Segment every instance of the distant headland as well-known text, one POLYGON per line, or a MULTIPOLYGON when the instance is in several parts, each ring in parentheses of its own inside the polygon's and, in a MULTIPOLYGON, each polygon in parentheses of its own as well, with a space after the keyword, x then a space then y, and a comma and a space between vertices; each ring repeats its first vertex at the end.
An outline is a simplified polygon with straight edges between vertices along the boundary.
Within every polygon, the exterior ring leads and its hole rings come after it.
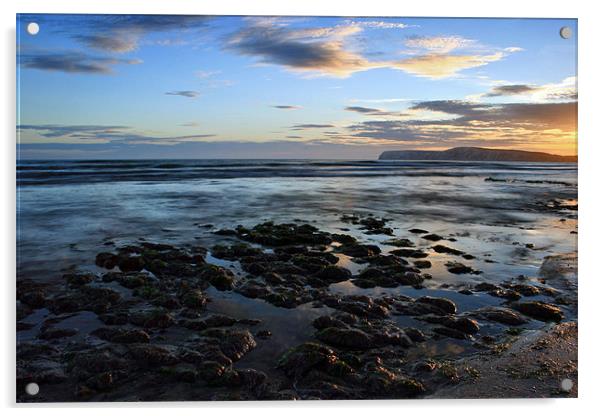
POLYGON ((532 162, 577 162, 577 156, 565 156, 557 155, 541 152, 536 152, 513 150, 492 149, 475 147, 457 147, 442 151, 403 150, 401 151, 385 151, 379 156, 379 160, 444 160, 467 161, 509 161, 532 162))

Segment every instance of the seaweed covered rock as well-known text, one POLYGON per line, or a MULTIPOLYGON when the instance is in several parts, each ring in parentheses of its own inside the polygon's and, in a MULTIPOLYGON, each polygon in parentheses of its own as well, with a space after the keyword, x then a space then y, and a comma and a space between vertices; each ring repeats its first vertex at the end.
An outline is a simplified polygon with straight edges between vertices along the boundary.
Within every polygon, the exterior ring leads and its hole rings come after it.
POLYGON ((561 309, 555 305, 539 301, 531 301, 527 302, 514 302, 511 306, 518 311, 528 316, 541 321, 551 321, 560 322, 564 317, 561 309))
POLYGON ((290 223, 288 224, 275 224, 272 222, 265 222, 250 229, 243 227, 238 227, 236 231, 239 238, 244 240, 269 246, 282 246, 303 244, 316 245, 328 245, 333 241, 331 236, 327 233, 319 231, 316 227, 308 224, 299 225, 290 223))

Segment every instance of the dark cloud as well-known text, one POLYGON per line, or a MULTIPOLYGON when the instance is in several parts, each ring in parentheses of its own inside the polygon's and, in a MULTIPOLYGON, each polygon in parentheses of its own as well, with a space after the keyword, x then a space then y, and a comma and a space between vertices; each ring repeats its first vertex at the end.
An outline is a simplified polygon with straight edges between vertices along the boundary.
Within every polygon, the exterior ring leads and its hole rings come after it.
POLYGON ((302 108, 300 106, 292 105, 272 105, 271 107, 278 109, 290 110, 294 110, 302 108))
POLYGON ((106 143, 151 144, 174 144, 184 142, 197 141, 201 139, 216 137, 212 134, 201 134, 177 136, 158 136, 150 135, 134 132, 131 128, 126 126, 90 125, 49 125, 21 125, 17 126, 17 130, 29 130, 34 131, 41 136, 50 139, 59 139, 80 142, 106 143))
POLYGON ((317 129, 328 128, 332 128, 336 126, 329 124, 313 124, 309 123, 307 124, 297 124, 292 126, 291 129, 294 130, 317 129))
POLYGON ((137 46, 137 39, 132 37, 124 36, 119 37, 115 36, 107 36, 90 34, 88 35, 75 35, 74 38, 90 47, 103 50, 119 53, 125 53, 134 50, 137 46))
MULTIPOLYGON (((87 15, 68 14, 59 16, 45 15, 23 15, 22 19, 36 19, 32 21, 43 22, 43 26, 68 35, 87 46, 93 48, 113 53, 125 53, 136 49, 140 40, 145 36, 152 33, 174 30, 182 31, 205 27, 212 17, 208 16, 173 15, 87 15)), ((160 44, 169 44, 173 42, 160 42, 160 44)))
POLYGON ((444 78, 456 75, 461 70, 482 66, 501 59, 508 53, 499 51, 485 55, 479 52, 459 55, 448 53, 462 45, 466 46, 467 42, 460 38, 430 38, 416 44, 417 54, 401 60, 370 60, 360 53, 347 47, 344 40, 364 30, 360 25, 344 25, 332 27, 320 27, 301 29, 292 29, 282 25, 277 25, 272 21, 263 21, 259 19, 252 24, 239 30, 227 38, 226 47, 240 54, 256 58, 263 63, 280 65, 294 71, 308 71, 328 76, 345 77, 357 72, 378 68, 394 68, 419 76, 431 78, 444 78), (434 53, 432 45, 439 46, 434 53))
POLYGON ((190 98, 195 98, 199 96, 200 94, 198 91, 184 90, 180 91, 173 91, 167 92, 164 94, 169 95, 173 95, 185 97, 190 98))
POLYGON ((450 100, 448 101, 429 101, 416 104, 411 109, 423 109, 442 112, 461 116, 452 120, 445 120, 440 123, 458 125, 490 125, 500 128, 504 127, 511 128, 522 126, 540 129, 559 129, 570 132, 576 128, 577 102, 559 103, 520 103, 498 104, 484 104, 450 100))
POLYGON ((355 112, 366 115, 381 116, 402 116, 406 114, 396 112, 392 112, 379 109, 375 108, 364 107, 358 106, 349 106, 344 108, 347 111, 355 112))
POLYGON ((531 103, 487 104, 453 100, 419 102, 412 106, 409 110, 443 113, 438 119, 428 118, 418 118, 406 120, 373 120, 355 124, 347 127, 352 137, 364 139, 373 139, 404 142, 418 142, 422 144, 440 144, 449 143, 455 146, 477 142, 481 145, 495 143, 502 145, 521 144, 527 141, 538 142, 562 138, 575 131, 576 127, 577 103, 531 103))
POLYGON ((540 87, 523 84, 515 84, 511 85, 502 85, 493 87, 489 93, 485 94, 486 97, 492 97, 514 95, 518 95, 530 93, 534 92, 540 89, 540 87))
POLYGON ((42 137, 53 138, 65 136, 70 136, 75 134, 106 133, 112 133, 118 130, 128 129, 130 127, 115 125, 55 125, 51 124, 37 125, 30 125, 26 124, 17 126, 17 130, 33 130, 38 132, 42 137))
POLYGON ((29 53, 23 54, 19 56, 19 63, 25 68, 71 73, 96 74, 109 74, 113 72, 112 66, 119 64, 140 64, 141 60, 123 59, 91 56, 83 53, 40 53, 39 54, 29 53))

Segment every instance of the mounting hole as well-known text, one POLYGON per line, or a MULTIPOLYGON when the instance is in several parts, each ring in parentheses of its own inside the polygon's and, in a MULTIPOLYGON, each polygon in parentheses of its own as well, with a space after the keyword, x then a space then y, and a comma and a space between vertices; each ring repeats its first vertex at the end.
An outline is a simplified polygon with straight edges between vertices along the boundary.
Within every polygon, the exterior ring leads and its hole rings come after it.
POLYGON ((564 39, 569 39, 572 35, 572 31, 570 27, 566 26, 565 26, 560 29, 560 36, 564 39))
POLYGON ((572 389, 574 384, 573 384, 572 380, 568 379, 563 379, 561 382, 561 389, 566 392, 570 392, 572 389))
POLYGON ((25 391, 28 395, 33 396, 37 395, 39 393, 40 389, 39 385, 36 383, 30 383, 26 385, 25 390, 25 391))
POLYGON ((29 22, 27 26, 27 33, 33 36, 38 34, 40 29, 39 25, 35 22, 29 22))

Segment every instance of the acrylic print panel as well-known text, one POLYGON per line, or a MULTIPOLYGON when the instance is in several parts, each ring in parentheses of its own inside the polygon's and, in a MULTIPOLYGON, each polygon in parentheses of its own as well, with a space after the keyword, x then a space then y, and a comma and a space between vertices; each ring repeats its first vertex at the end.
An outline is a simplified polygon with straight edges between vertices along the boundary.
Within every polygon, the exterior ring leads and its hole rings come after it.
POLYGON ((17 306, 17 398, 18 402, 262 400, 551 397, 577 396, 577 91, 576 87, 577 21, 573 19, 492 19, 110 15, 41 15, 18 15, 17 306))

